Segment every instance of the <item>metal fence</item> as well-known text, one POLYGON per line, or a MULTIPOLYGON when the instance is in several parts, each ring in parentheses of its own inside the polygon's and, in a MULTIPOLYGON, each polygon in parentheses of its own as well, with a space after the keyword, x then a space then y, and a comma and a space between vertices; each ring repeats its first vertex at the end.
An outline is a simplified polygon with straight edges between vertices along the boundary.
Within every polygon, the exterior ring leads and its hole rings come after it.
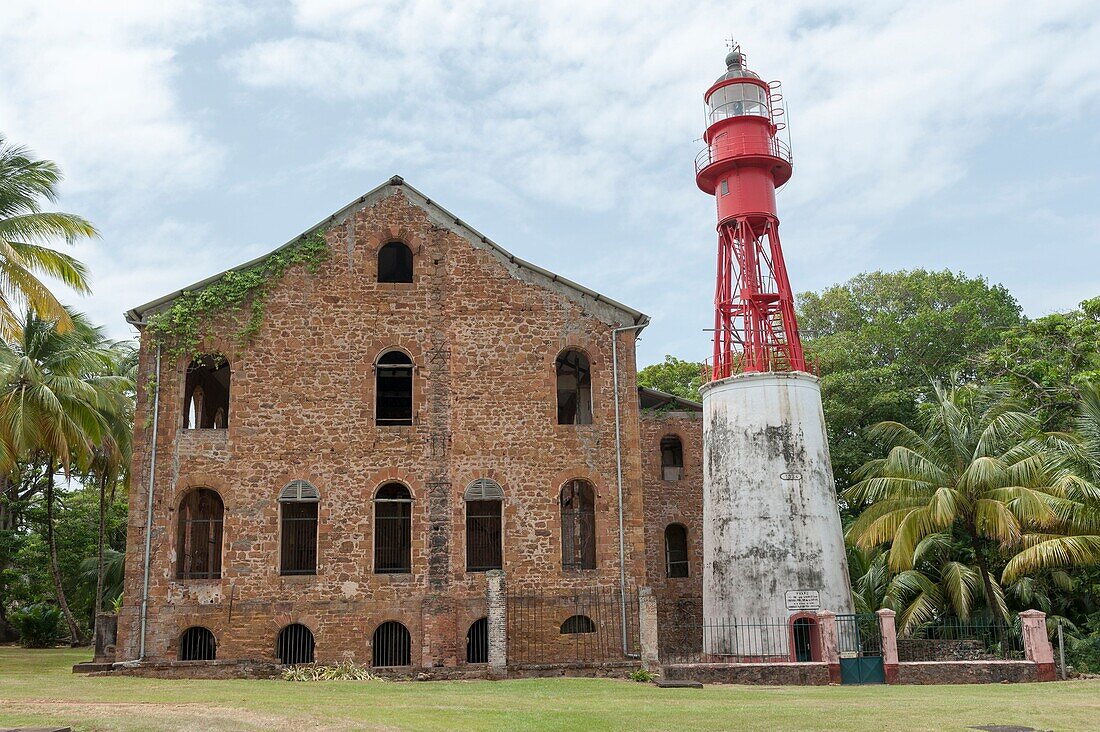
POLYGON ((699 663, 764 663, 787 662, 795 659, 792 653, 793 644, 792 627, 783 618, 765 619, 727 618, 706 620, 694 619, 666 624, 661 628, 660 641, 662 662, 672 664, 699 663))
POLYGON ((592 663, 624 661, 640 658, 638 595, 635 587, 627 587, 625 605, 618 587, 602 589, 587 589, 566 594, 508 594, 507 599, 508 664, 529 665, 567 663, 592 663))
POLYGON ((1024 658, 1024 649, 1020 627, 1013 625, 981 619, 941 618, 898 633, 899 661, 953 661, 998 659, 1011 660, 1024 658))

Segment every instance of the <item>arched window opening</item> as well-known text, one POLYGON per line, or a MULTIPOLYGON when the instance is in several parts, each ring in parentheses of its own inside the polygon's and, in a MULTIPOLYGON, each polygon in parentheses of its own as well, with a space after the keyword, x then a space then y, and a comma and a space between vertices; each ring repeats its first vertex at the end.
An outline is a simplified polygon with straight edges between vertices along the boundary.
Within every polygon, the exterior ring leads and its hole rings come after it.
POLYGON ((283 628, 278 635, 276 646, 276 654, 282 664, 291 665, 313 663, 315 655, 315 640, 312 631, 304 625, 298 623, 294 623, 283 628))
POLYGON ((413 255, 411 249, 403 243, 398 241, 394 241, 386 244, 380 248, 378 255, 378 281, 384 283, 411 283, 413 279, 413 255))
POLYGON ((560 634, 577 634, 596 633, 596 628, 595 623, 586 615, 573 615, 564 621, 560 627, 560 634))
POLYGON ((689 570, 687 540, 687 529, 683 525, 674 523, 667 526, 665 530, 666 566, 666 576, 670 578, 680 578, 689 576, 689 570))
POLYGON ((556 360, 556 377, 558 424, 592 424, 591 376, 589 360, 583 352, 571 348, 561 353, 556 360))
POLYGON ((409 630, 402 624, 396 621, 386 621, 377 627, 372 638, 372 667, 390 667, 409 666, 411 662, 411 642, 409 630))
POLYGON ((411 572, 411 513, 412 499, 408 489, 400 483, 388 483, 379 489, 375 498, 375 516, 374 571, 379 574, 411 572))
POLYGON ((660 443, 662 472, 662 479, 666 481, 673 481, 680 480, 683 476, 683 470, 684 464, 682 443, 679 437, 674 435, 669 435, 662 438, 660 443))
POLYGON ((195 626, 187 629, 181 635, 179 641, 178 660, 183 661, 211 661, 216 659, 216 641, 212 632, 205 627, 195 626))
POLYGON ((466 510, 466 571, 471 572, 479 572, 502 568, 502 519, 503 489, 495 482, 488 479, 480 479, 473 482, 467 489, 464 495, 466 510))
POLYGON ((294 480, 281 490, 279 497, 281 538, 280 557, 280 574, 285 575, 316 575, 317 563, 317 542, 319 491, 305 480, 294 480))
POLYGON ((183 412, 185 429, 224 429, 228 427, 231 374, 229 363, 224 357, 218 354, 209 354, 197 358, 189 364, 186 375, 184 394, 185 399, 183 412))
POLYGON ((198 488, 188 492, 180 501, 178 517, 177 554, 177 579, 219 579, 221 575, 221 564, 224 510, 223 502, 217 492, 206 488, 198 488))
POLYGON ((469 664, 488 663, 488 619, 484 617, 475 621, 469 628, 466 635, 466 662, 469 664))
POLYGON ((817 624, 813 619, 802 617, 794 620, 792 624, 792 636, 795 661, 800 662, 808 662, 816 660, 815 656, 819 655, 817 651, 817 624))
POLYGON ((560 496, 562 535, 562 562, 563 570, 583 570, 596 568, 595 512, 594 505, 595 494, 592 485, 583 480, 571 480, 563 487, 560 496))
POLYGON ((376 424, 387 426, 407 426, 412 424, 413 407, 412 396, 412 383, 413 361, 402 351, 388 351, 380 357, 376 365, 376 424))

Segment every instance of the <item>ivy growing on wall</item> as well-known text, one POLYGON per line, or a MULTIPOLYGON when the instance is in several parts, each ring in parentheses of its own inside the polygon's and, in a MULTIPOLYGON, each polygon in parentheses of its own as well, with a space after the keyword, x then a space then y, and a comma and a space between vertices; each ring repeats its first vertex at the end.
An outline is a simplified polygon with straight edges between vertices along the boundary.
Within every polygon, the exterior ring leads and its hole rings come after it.
POLYGON ((214 332, 215 321, 222 327, 226 317, 236 324, 233 339, 238 348, 246 346, 262 326, 267 297, 273 284, 280 280, 291 266, 302 264, 313 274, 330 254, 325 237, 325 230, 303 236, 292 245, 270 255, 260 262, 244 270, 227 272, 217 280, 196 290, 184 292, 176 298, 168 309, 149 317, 146 332, 163 348, 170 359, 199 356, 202 339, 214 332))

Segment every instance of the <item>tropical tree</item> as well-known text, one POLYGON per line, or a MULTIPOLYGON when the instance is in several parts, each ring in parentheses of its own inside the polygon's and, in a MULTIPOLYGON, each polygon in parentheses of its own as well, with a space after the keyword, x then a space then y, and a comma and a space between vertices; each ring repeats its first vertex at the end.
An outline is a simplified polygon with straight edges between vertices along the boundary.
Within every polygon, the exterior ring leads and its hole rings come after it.
POLYGON ((73 214, 42 211, 42 200, 54 201, 61 173, 54 161, 34 159, 26 148, 9 144, 0 134, 0 338, 8 342, 17 338, 20 328, 18 315, 28 307, 40 318, 56 320, 60 331, 69 330, 73 326, 69 314, 38 276, 44 275, 58 279, 78 293, 90 292, 85 267, 71 256, 45 246, 58 239, 72 245, 77 239, 98 236, 97 231, 89 222, 73 214))
POLYGON ((920 564, 933 555, 954 610, 965 617, 977 592, 983 594, 987 610, 999 623, 1007 620, 1003 594, 997 575, 1004 559, 1023 549, 1028 559, 1017 562, 1006 580, 1025 570, 1038 570, 1062 565, 1100 561, 1100 545, 1071 541, 1077 553, 1067 556, 1065 538, 1089 513, 1063 456, 1075 453, 1072 441, 1064 435, 1041 432, 1036 418, 1015 408, 1002 389, 958 384, 944 387, 936 383, 932 399, 920 407, 920 432, 897 422, 881 422, 872 429, 871 437, 891 446, 886 457, 869 461, 856 473, 857 482, 843 493, 846 500, 863 511, 847 530, 848 540, 863 550, 888 546, 887 565, 892 572, 908 578, 912 594, 929 593, 921 608, 913 612, 914 621, 930 619, 935 613, 934 583, 920 564), (1044 543, 1061 541, 1062 550, 1033 550, 1044 543))
POLYGON ((645 367, 638 372, 637 385, 654 389, 695 401, 700 399, 699 391, 702 381, 702 372, 703 364, 680 359, 667 354, 663 362, 645 367))

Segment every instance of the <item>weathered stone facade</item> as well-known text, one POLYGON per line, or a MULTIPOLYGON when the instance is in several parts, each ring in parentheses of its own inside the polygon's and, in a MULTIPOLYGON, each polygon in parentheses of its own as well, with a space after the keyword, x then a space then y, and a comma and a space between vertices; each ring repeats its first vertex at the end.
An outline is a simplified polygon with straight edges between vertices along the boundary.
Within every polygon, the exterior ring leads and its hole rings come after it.
MULTIPOLYGON (((245 345, 234 342, 235 320, 228 313, 202 351, 225 354, 232 370, 228 429, 184 429, 186 361, 162 357, 156 382, 158 350, 143 328, 127 550, 126 603, 119 616, 118 660, 138 659, 154 398, 150 385, 159 389, 145 658, 156 662, 176 659, 180 634, 191 625, 209 628, 217 639, 217 659, 274 660, 277 633, 290 623, 304 623, 315 635, 317 660, 371 662, 371 633, 384 621, 397 620, 410 630, 412 667, 450 667, 463 664, 467 628, 487 614, 485 573, 465 571, 465 488, 478 478, 491 478, 503 488, 503 566, 509 591, 556 592, 590 587, 617 588, 620 574, 611 328, 645 325, 645 316, 513 258, 396 178, 333 216, 325 234, 331 256, 314 272, 294 266, 269 291, 261 330, 245 345), (225 504, 220 579, 177 579, 177 514, 183 494, 197 486, 215 490, 225 504), (281 576, 278 492, 297 478, 319 489, 316 575, 281 576), (373 499, 379 486, 397 480, 412 493, 412 571, 404 575, 373 572, 373 499), (562 485, 583 478, 595 487, 596 569, 563 571, 559 503, 562 485), (376 426, 374 368, 379 354, 395 347, 413 359, 413 425, 376 426), (558 425, 556 415, 555 358, 567 346, 583 350, 591 365, 592 424, 558 425), (406 243, 415 254, 412 283, 378 283, 378 249, 394 239, 406 243)), ((636 385, 635 329, 617 336, 626 575, 634 585, 698 595, 700 557, 701 425, 693 415, 641 413, 636 385), (689 578, 665 581, 662 530, 673 519, 689 528, 691 572, 689 578), (657 440, 674 431, 684 443, 685 477, 677 482, 660 481, 657 440)), ((166 302, 129 313, 136 324, 166 302)))

